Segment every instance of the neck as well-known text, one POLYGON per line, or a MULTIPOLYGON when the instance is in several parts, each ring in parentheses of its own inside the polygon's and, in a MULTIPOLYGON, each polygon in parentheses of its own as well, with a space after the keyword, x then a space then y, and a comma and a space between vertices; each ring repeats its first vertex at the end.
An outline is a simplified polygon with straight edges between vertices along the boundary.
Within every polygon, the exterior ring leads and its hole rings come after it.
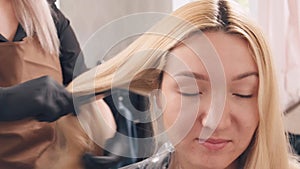
POLYGON ((12 2, 12 0, 0 0, 0 19, 1 23, 0 28, 0 34, 1 34, 9 40, 12 40, 18 26, 18 21, 16 17, 12 2))

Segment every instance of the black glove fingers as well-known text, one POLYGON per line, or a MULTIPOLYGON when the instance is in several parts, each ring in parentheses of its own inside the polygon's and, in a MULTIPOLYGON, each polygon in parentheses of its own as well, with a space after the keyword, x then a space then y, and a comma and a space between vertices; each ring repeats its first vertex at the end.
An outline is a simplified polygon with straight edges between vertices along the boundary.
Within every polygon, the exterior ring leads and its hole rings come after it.
POLYGON ((43 90, 38 92, 42 93, 41 94, 37 94, 38 97, 36 99, 40 106, 40 110, 36 118, 39 121, 43 121, 52 122, 69 113, 73 110, 72 97, 71 93, 67 92, 65 88, 65 87, 58 83, 50 77, 46 76, 47 77, 43 77, 39 78, 40 85, 43 86, 43 90))

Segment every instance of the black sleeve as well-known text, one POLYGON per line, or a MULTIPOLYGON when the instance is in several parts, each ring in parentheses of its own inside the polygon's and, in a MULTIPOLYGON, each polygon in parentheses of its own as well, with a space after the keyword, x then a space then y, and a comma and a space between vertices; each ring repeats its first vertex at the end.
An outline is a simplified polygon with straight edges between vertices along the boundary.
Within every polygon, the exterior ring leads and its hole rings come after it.
POLYGON ((62 68, 63 78, 63 84, 66 85, 75 77, 79 75, 81 73, 87 70, 84 60, 84 58, 81 52, 81 49, 75 34, 70 24, 70 22, 56 6, 55 3, 56 0, 48 0, 51 6, 53 14, 55 25, 57 29, 58 37, 60 41, 60 63, 62 68), (75 67, 75 63, 76 65, 76 70, 74 74, 73 74, 75 67))

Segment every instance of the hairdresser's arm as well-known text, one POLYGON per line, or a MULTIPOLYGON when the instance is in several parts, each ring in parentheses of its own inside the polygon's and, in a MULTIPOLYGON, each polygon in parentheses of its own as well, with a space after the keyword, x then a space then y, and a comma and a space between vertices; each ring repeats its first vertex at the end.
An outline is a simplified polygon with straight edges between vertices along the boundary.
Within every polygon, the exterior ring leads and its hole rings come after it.
POLYGON ((40 121, 46 121, 50 122, 54 121, 63 116, 74 111, 72 96, 64 87, 48 76, 45 76, 40 78, 34 79, 18 85, 10 87, 4 88, 0 88, 0 121, 11 121, 20 120, 26 118, 34 118, 40 121))
POLYGON ((63 78, 63 84, 66 85, 75 77, 87 70, 84 60, 84 58, 81 52, 81 49, 75 34, 70 24, 70 22, 56 6, 54 3, 57 0, 48 0, 49 4, 50 2, 51 7, 55 14, 53 17, 55 22, 55 24, 60 42, 60 63, 62 68, 63 78))

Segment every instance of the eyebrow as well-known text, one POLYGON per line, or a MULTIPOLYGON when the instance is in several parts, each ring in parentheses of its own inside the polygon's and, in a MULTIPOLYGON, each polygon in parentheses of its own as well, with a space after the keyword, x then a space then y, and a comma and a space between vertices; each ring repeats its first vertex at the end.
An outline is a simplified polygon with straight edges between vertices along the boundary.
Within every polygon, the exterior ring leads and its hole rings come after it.
POLYGON ((174 75, 174 77, 177 76, 185 76, 198 79, 199 80, 209 81, 209 78, 206 76, 202 74, 196 73, 186 71, 184 72, 180 72, 174 75))
MULTIPOLYGON (((209 78, 205 75, 197 73, 189 72, 185 71, 187 72, 180 72, 174 75, 174 77, 177 76, 185 76, 198 79, 199 80, 209 81, 209 78)), ((239 80, 252 76, 259 77, 258 73, 256 72, 244 72, 246 73, 241 73, 243 74, 238 75, 231 80, 233 81, 239 80)))
POLYGON ((251 76, 259 77, 258 72, 247 72, 243 73, 233 78, 232 81, 240 80, 251 76))

